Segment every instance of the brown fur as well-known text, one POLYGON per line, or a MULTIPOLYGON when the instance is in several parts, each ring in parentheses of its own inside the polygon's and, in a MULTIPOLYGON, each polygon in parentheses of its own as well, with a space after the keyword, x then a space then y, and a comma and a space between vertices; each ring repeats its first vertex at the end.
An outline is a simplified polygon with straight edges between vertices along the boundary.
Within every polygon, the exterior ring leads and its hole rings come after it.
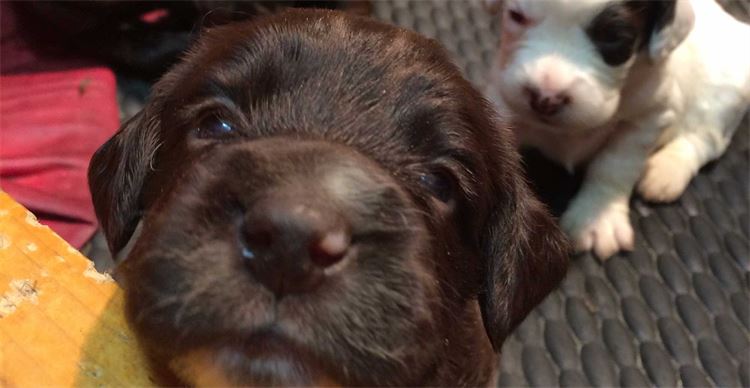
POLYGON ((192 52, 155 86, 152 99, 141 113, 130 121, 93 157, 89 176, 95 207, 113 253, 123 249, 139 220, 143 231, 116 271, 126 292, 128 320, 157 367, 191 358, 211 363, 232 384, 313 384, 321 381, 346 385, 487 385, 497 369, 497 350, 516 325, 558 284, 568 265, 567 245, 545 209, 529 192, 507 129, 498 122, 488 104, 460 74, 439 44, 409 31, 332 11, 290 11, 256 21, 208 29, 192 52), (320 210, 320 214, 344 218, 352 232, 351 255, 315 289, 291 295, 276 295, 258 282, 243 264, 237 236, 246 216, 261 202, 280 198, 320 210), (218 116, 235 127, 234 133, 207 137, 200 129, 205 116, 218 116))

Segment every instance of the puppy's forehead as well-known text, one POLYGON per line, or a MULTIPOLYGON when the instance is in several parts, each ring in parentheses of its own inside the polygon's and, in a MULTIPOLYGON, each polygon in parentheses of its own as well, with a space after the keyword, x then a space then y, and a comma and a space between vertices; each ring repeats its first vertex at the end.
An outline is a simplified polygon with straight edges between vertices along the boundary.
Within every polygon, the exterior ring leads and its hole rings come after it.
MULTIPOLYGON (((469 147, 475 136, 473 119, 483 121, 483 109, 467 102, 472 100, 473 90, 438 44, 409 31, 374 23, 366 19, 347 21, 335 14, 321 13, 319 21, 290 17, 275 24, 241 24, 209 31, 193 55, 190 68, 178 77, 171 100, 176 106, 188 100, 192 105, 201 106, 202 99, 217 96, 230 100, 245 119, 243 130, 253 133, 251 137, 274 135, 327 140, 351 146, 381 162, 386 159, 396 164, 408 159, 433 159, 469 147)), ((186 110, 186 118, 192 111, 186 110)))
POLYGON ((584 25, 593 19, 603 10, 608 6, 614 3, 620 3, 625 1, 601 0, 509 0, 506 5, 511 9, 521 11, 529 17, 538 20, 551 18, 558 22, 573 25, 584 25))

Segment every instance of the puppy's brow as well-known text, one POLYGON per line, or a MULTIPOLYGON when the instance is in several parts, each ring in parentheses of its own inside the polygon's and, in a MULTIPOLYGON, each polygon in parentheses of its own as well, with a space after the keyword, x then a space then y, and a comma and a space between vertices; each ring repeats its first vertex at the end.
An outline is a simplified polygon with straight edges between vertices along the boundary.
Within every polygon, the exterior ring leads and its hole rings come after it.
POLYGON ((210 110, 224 109, 231 112, 239 112, 239 109, 236 105, 233 100, 223 96, 215 96, 213 97, 204 98, 197 102, 186 105, 180 109, 180 115, 184 118, 191 118, 200 113, 210 110))
POLYGON ((476 169, 479 163, 475 154, 472 150, 467 149, 463 148, 455 148, 450 154, 451 159, 454 160, 465 169, 470 172, 474 172, 476 169))
POLYGON ((460 148, 452 150, 449 155, 447 165, 457 177, 460 188, 466 196, 470 197, 475 194, 477 181, 476 182, 477 171, 479 163, 475 154, 470 150, 460 148))
POLYGON ((199 96, 210 98, 223 98, 232 101, 234 100, 231 92, 232 88, 232 83, 227 80, 217 76, 217 75, 212 72, 210 76, 202 83, 199 92, 199 96))

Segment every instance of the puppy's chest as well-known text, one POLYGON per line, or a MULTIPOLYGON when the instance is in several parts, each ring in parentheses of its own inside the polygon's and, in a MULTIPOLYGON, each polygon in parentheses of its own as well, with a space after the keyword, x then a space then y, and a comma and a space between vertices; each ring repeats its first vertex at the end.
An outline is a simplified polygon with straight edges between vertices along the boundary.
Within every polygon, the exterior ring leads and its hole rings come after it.
POLYGON ((541 152, 544 156, 558 163, 571 172, 577 167, 592 159, 595 155, 602 147, 611 131, 599 130, 580 136, 576 136, 561 134, 557 134, 539 130, 526 130, 519 134, 519 138, 522 146, 536 149, 541 152))

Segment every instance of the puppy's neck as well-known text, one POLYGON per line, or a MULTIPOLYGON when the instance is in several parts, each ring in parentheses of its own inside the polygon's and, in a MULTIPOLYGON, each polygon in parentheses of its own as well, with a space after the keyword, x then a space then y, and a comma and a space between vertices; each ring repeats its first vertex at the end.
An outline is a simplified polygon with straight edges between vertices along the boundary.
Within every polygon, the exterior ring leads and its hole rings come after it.
POLYGON ((637 116, 643 115, 655 110, 663 110, 669 99, 669 95, 675 86, 674 79, 666 70, 669 61, 653 62, 644 53, 636 59, 629 72, 621 92, 621 99, 615 120, 620 121, 628 121, 637 116))

